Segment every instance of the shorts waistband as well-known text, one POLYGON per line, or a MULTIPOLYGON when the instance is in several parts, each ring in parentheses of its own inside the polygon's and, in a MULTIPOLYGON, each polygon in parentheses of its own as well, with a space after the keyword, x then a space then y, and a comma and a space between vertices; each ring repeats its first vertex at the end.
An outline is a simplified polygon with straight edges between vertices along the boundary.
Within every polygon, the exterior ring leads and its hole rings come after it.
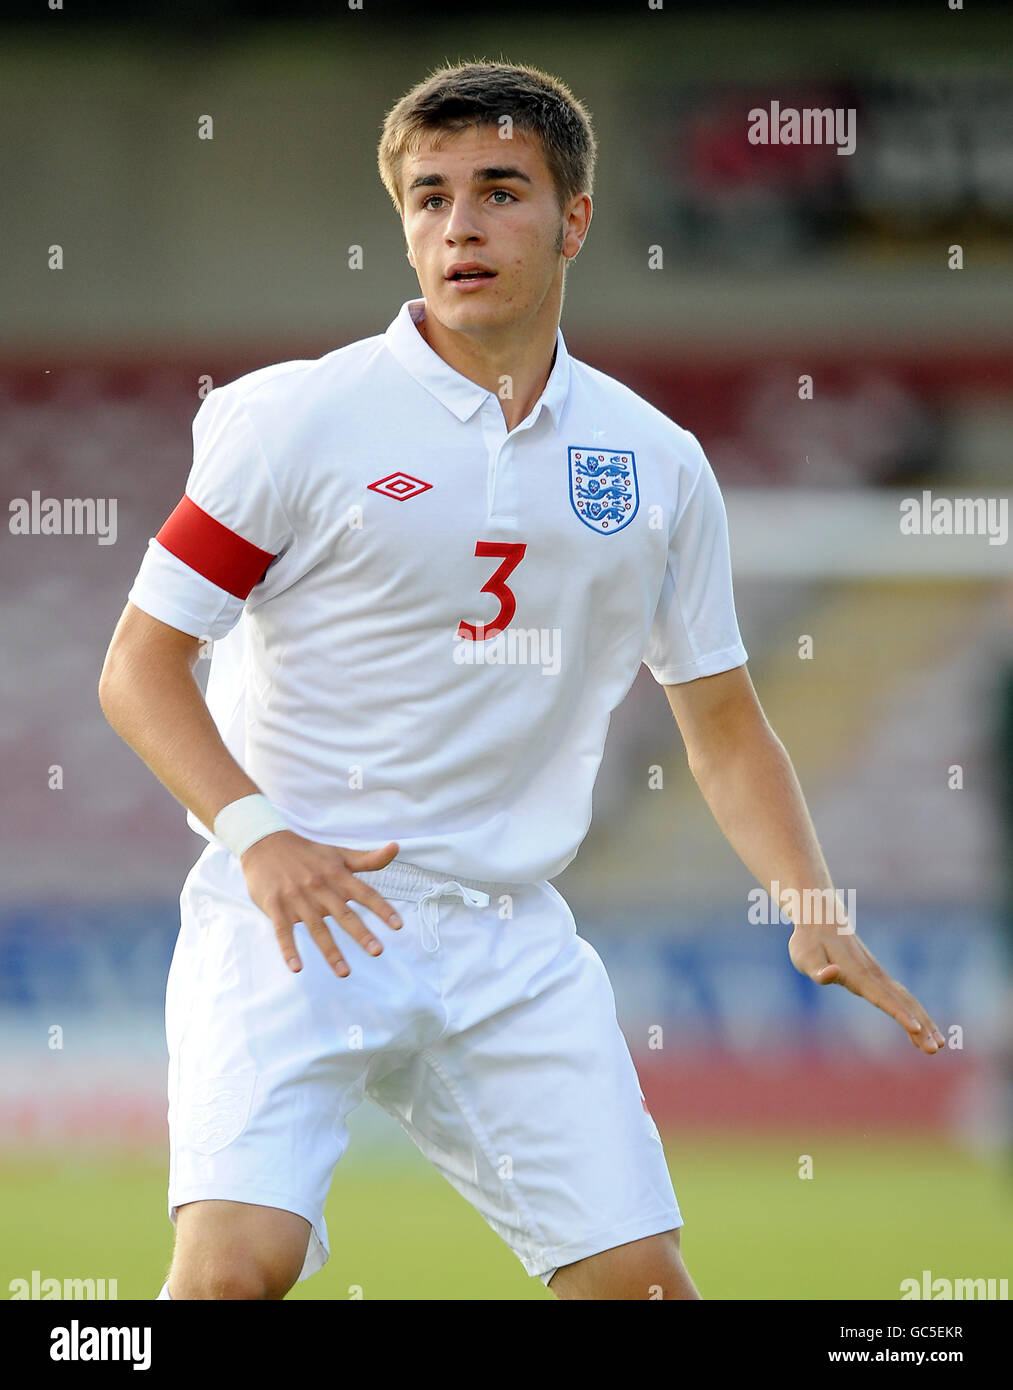
POLYGON ((478 891, 487 893, 491 899, 503 894, 515 893, 525 885, 513 883, 481 881, 450 872, 434 871, 409 863, 396 860, 382 869, 370 871, 352 871, 355 877, 372 887, 384 897, 394 897, 405 901, 418 902, 434 888, 442 884, 455 882, 478 891))

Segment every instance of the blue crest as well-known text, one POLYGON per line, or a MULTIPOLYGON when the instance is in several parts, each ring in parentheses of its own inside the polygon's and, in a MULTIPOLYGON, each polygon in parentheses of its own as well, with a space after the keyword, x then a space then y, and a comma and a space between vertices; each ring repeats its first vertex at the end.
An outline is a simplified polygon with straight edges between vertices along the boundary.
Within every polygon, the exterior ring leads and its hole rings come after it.
POLYGON ((632 521, 639 507, 639 491, 633 451, 570 446, 568 450, 569 464, 570 498, 573 509, 584 524, 597 533, 603 535, 614 534, 632 521))

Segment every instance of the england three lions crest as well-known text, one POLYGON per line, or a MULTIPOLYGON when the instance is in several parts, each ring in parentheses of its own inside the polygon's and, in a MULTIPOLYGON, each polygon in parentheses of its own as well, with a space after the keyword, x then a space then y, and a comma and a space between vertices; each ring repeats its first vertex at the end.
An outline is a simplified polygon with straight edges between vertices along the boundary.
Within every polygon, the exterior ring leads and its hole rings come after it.
POLYGON ((628 525, 636 514, 639 504, 639 493, 633 451, 579 448, 571 446, 568 450, 571 505, 581 521, 598 534, 613 534, 628 525))

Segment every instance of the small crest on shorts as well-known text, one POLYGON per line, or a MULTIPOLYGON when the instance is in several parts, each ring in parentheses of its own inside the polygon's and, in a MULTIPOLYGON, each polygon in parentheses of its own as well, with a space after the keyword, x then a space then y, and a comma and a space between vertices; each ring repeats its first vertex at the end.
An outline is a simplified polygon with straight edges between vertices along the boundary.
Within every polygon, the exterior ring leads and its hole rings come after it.
POLYGON ((210 1155, 227 1146, 241 1133, 247 1122, 256 1076, 253 1072, 206 1078, 194 1085, 191 1093, 186 1126, 188 1141, 200 1154, 210 1155))
POLYGON ((639 494, 634 455, 632 451, 570 446, 568 450, 569 464, 570 498, 574 510, 582 522, 598 534, 612 534, 628 525, 638 510, 639 494))

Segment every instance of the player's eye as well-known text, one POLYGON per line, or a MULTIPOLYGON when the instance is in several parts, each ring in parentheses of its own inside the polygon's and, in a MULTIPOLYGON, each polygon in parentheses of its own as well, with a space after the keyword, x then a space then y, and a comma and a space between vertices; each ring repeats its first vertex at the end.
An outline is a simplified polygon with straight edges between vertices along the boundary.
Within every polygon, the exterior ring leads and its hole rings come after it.
POLYGON ((430 203, 431 203, 435 200, 443 201, 442 195, 430 195, 423 199, 420 205, 422 209, 426 209, 430 203))
POLYGON ((497 189, 492 193, 491 197, 495 198, 502 195, 512 201, 516 201, 515 195, 513 195, 510 191, 503 189, 497 189))

